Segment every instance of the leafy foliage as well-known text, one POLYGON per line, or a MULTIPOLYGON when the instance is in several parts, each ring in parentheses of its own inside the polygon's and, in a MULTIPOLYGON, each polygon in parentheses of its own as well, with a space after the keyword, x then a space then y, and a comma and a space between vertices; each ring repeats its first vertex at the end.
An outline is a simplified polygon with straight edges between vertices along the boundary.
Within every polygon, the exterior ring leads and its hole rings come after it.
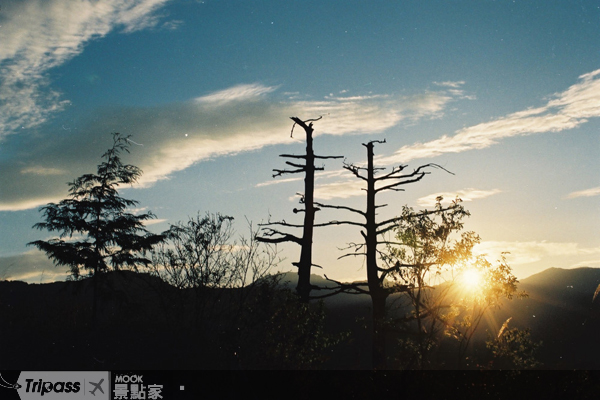
POLYGON ((460 199, 454 200, 450 207, 443 208, 441 204, 442 198, 438 197, 434 210, 415 211, 409 207, 404 207, 395 230, 395 238, 389 241, 387 251, 382 258, 388 266, 390 286, 404 288, 401 299, 407 304, 410 311, 391 321, 391 325, 400 332, 399 345, 402 366, 406 368, 429 368, 433 366, 429 356, 439 345, 444 336, 458 340, 458 354, 459 366, 463 361, 470 342, 484 315, 489 309, 500 307, 502 298, 511 299, 516 292, 518 282, 503 256, 497 266, 487 261, 484 256, 473 256, 473 247, 481 241, 475 232, 461 232, 464 218, 471 214, 462 207, 460 199), (468 271, 476 274, 481 280, 473 287, 468 287, 461 279, 468 271))
POLYGON ((531 338, 529 329, 508 328, 509 318, 502 326, 497 336, 489 339, 486 343, 486 347, 492 353, 492 360, 488 363, 488 368, 493 369, 533 369, 542 365, 536 358, 536 352, 543 342, 534 342, 531 338))
POLYGON ((113 132, 113 146, 102 155, 103 161, 98 166, 96 174, 84 174, 69 184, 69 198, 57 203, 51 203, 41 208, 45 222, 35 224, 34 228, 60 233, 59 237, 45 241, 39 240, 28 243, 45 252, 57 266, 69 266, 72 278, 79 279, 82 268, 93 275, 126 266, 135 269, 140 266, 149 264, 150 260, 144 257, 144 253, 163 240, 164 236, 150 233, 144 226, 144 221, 154 218, 152 212, 136 215, 126 210, 138 205, 138 201, 122 198, 118 192, 119 186, 136 183, 142 172, 137 166, 122 164, 120 156, 123 151, 129 153, 128 138, 113 132))

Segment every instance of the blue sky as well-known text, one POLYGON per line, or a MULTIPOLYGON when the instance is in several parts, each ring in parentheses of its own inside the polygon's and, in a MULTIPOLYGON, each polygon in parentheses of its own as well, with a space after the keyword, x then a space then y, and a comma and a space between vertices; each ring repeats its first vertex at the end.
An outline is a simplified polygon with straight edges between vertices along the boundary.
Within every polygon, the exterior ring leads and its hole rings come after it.
MULTIPOLYGON (((433 161, 456 175, 437 170, 403 192, 383 195, 382 218, 399 214, 402 206, 429 207, 437 194, 462 197, 471 215, 465 227, 482 235, 479 251, 494 260, 503 251, 512 252, 508 259, 516 275, 522 278, 550 267, 600 266, 600 178, 600 7, 596 1, 322 1, 63 0, 4 0, 0 5, 0 273, 6 278, 42 282, 66 276, 40 253, 24 244, 51 235, 30 228, 41 219, 38 207, 66 197, 69 182, 84 173, 94 172, 104 150, 110 146, 110 132, 130 133, 135 142, 126 161, 144 169, 141 185, 121 191, 159 217, 149 228, 158 231, 199 212, 221 212, 235 217, 237 231, 246 234, 245 217, 255 224, 268 219, 301 222, 292 212, 303 182, 271 178, 271 169, 284 166, 278 154, 303 152, 301 136, 290 138, 291 115, 306 119, 324 116, 316 124, 315 148, 320 155, 344 155, 348 162, 363 163, 365 141, 385 138, 388 143, 376 146, 377 161, 382 168, 407 163, 411 169, 433 161)), ((348 227, 317 230, 314 261, 330 276, 344 281, 365 278, 361 260, 336 260, 346 243, 361 240, 358 230, 348 227)), ((364 208, 364 193, 339 162, 330 160, 317 182, 318 200, 364 208)), ((299 248, 283 245, 283 271, 298 258, 299 248)), ((318 221, 352 218, 339 212, 318 214, 318 221)))

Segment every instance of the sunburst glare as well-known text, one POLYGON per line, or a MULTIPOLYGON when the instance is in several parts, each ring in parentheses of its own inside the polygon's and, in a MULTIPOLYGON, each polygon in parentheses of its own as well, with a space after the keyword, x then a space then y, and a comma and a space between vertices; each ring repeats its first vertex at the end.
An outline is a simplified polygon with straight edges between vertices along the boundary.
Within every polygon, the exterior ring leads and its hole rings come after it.
POLYGON ((483 277, 480 271, 474 268, 470 268, 461 273, 460 280, 464 289, 472 292, 476 291, 480 289, 483 282, 483 277))

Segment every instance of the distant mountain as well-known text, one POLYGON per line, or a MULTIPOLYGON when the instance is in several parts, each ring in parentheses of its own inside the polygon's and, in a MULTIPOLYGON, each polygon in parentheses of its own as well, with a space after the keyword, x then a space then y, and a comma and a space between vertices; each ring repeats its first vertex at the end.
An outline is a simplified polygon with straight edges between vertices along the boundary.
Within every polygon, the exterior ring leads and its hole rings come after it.
POLYGON ((593 290, 600 282, 600 268, 581 267, 572 269, 550 268, 521 280, 521 284, 532 286, 554 286, 558 287, 563 286, 578 286, 584 290, 590 290, 593 286, 593 290))
MULTIPOLYGON (((592 303, 593 294, 600 283, 600 268, 582 268, 570 269, 551 268, 521 280, 517 290, 527 292, 528 297, 521 299, 504 300, 502 308, 494 311, 491 318, 484 321, 476 337, 476 341, 482 349, 489 335, 495 335, 506 320, 512 317, 508 328, 530 329, 532 340, 544 342, 539 351, 539 358, 546 369, 600 369, 600 298, 592 303)), ((364 329, 364 324, 352 324, 352 318, 364 318, 368 328, 370 299, 367 295, 356 296, 345 295, 331 297, 324 299, 331 317, 329 324, 354 330, 361 329, 364 343, 368 343, 368 329, 364 329)), ((314 275, 313 284, 322 283, 323 279, 314 275)))
POLYGON ((528 292, 529 298, 505 301, 505 307, 497 313, 500 325, 506 318, 513 316, 510 325, 530 329, 534 339, 543 341, 540 358, 548 368, 567 368, 600 369, 600 316, 598 302, 592 303, 593 295, 600 282, 600 269, 592 268, 561 269, 551 268, 522 280, 519 289, 528 292))

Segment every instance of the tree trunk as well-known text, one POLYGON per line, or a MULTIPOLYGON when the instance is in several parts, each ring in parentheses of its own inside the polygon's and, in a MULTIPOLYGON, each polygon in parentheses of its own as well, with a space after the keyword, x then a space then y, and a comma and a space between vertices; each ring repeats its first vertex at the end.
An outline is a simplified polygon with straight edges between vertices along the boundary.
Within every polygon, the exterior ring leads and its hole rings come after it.
POLYGON ((386 342, 385 315, 385 309, 387 294, 381 291, 376 294, 371 293, 373 311, 373 337, 372 344, 373 354, 372 358, 373 362, 373 369, 378 370, 386 369, 387 365, 386 354, 386 342))
POLYGON ((92 327, 96 329, 97 321, 97 307, 98 285, 98 268, 97 264, 94 270, 94 274, 92 278, 93 293, 92 296, 93 296, 92 303, 92 327))
POLYGON ((310 278, 312 263, 312 249, 315 211, 314 204, 314 177, 315 171, 314 162, 315 158, 313 149, 312 124, 308 125, 302 124, 306 134, 306 163, 304 199, 305 211, 300 260, 298 264, 298 282, 296 290, 300 297, 300 301, 304 303, 309 303, 309 298, 311 289, 310 278))
POLYGON ((377 265, 377 234, 375 193, 375 181, 373 160, 374 156, 374 143, 370 142, 366 145, 368 162, 367 169, 367 198, 366 221, 366 234, 363 234, 366 241, 366 262, 368 285, 372 300, 373 330, 373 369, 386 369, 385 332, 385 307, 387 294, 379 277, 377 265))

